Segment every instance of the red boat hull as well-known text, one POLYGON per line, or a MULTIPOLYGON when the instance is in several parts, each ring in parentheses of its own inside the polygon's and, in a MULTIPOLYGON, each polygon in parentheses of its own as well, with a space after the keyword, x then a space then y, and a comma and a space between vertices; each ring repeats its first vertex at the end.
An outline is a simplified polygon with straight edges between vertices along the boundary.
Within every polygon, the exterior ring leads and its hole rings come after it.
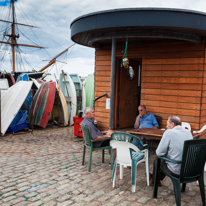
POLYGON ((56 82, 47 82, 41 85, 41 86, 36 93, 33 99, 30 109, 28 119, 28 123, 31 125, 37 125, 43 128, 44 128, 47 126, 53 107, 55 95, 56 87, 56 82))
POLYGON ((6 78, 8 81, 9 87, 10 87, 16 83, 14 77, 13 78, 12 74, 8 73, 6 74, 0 74, 0 78, 6 78))

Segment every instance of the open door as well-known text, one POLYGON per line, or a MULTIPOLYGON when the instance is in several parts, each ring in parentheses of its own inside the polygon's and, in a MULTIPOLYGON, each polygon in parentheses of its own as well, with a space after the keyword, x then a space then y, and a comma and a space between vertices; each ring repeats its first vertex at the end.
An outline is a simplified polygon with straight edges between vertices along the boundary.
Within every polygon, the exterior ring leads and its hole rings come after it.
MULTIPOLYGON (((139 95, 138 86, 138 82, 141 78, 138 78, 139 72, 139 61, 134 59, 135 60, 130 59, 129 61, 129 65, 133 68, 135 74, 132 80, 128 80, 126 73, 126 69, 122 68, 118 68, 120 69, 119 78, 119 82, 118 103, 118 128, 123 128, 130 127, 134 126, 136 116, 137 116, 138 111, 139 95)), ((118 65, 121 65, 121 59, 119 59, 118 65)))

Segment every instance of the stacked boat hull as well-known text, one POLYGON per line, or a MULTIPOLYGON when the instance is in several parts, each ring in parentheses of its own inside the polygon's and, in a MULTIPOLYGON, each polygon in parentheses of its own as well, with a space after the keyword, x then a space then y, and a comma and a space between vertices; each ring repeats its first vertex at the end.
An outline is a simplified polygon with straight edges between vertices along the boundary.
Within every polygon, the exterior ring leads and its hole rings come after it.
POLYGON ((4 135, 10 125, 20 109, 30 90, 32 85, 32 82, 20 81, 12 86, 7 90, 6 94, 3 99, 1 105, 2 112, 1 115, 1 134, 4 135))
POLYGON ((56 82, 47 82, 43 84, 42 84, 36 93, 33 99, 30 109, 28 119, 28 123, 31 125, 37 125, 43 128, 45 128, 46 127, 52 112, 54 102, 56 87, 56 82))
POLYGON ((74 84, 71 78, 68 73, 64 73, 60 74, 59 82, 59 86, 66 100, 68 109, 69 121, 69 125, 73 125, 73 117, 76 116, 77 104, 76 92, 74 84))

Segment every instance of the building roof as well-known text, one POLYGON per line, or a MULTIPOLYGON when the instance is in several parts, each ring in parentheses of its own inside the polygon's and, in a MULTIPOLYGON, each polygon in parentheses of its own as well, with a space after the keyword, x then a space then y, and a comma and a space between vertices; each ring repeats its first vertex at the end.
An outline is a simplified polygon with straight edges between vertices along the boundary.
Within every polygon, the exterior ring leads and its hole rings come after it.
POLYGON ((200 43, 202 39, 206 37, 206 13, 188 10, 155 8, 126 8, 124 9, 118 9, 96 12, 81 16, 72 21, 70 26, 71 30, 71 39, 75 42, 82 45, 98 48, 105 44, 111 44, 111 39, 116 38, 118 42, 123 42, 128 37, 132 42, 157 41, 178 41, 188 41, 196 43, 200 43))

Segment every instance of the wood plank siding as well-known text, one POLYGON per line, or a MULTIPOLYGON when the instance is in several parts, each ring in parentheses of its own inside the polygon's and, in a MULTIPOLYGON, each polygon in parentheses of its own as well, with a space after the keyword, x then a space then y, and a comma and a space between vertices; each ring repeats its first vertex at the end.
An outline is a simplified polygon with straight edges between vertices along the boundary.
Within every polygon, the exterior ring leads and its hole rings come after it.
MULTIPOLYGON (((182 121, 189 122, 193 130, 199 130, 202 126, 206 124, 206 72, 205 57, 206 59, 205 43, 195 44, 196 43, 178 42, 169 43, 139 44, 135 45, 128 43, 128 58, 136 58, 141 59, 142 63, 141 74, 141 104, 145 105, 148 112, 162 116, 162 119, 160 127, 165 129, 167 118, 172 115, 176 115, 180 117, 182 121)), ((110 99, 111 60, 111 47, 105 47, 95 51, 95 98, 107 92, 110 99)), ((96 115, 96 119, 98 122, 98 127, 101 129, 108 129, 109 125, 109 111, 106 107, 106 98, 104 97, 96 102, 95 107, 96 115)), ((123 55, 124 46, 117 46, 116 57, 121 59, 123 55)), ((122 68, 116 68, 120 70, 122 68)))

